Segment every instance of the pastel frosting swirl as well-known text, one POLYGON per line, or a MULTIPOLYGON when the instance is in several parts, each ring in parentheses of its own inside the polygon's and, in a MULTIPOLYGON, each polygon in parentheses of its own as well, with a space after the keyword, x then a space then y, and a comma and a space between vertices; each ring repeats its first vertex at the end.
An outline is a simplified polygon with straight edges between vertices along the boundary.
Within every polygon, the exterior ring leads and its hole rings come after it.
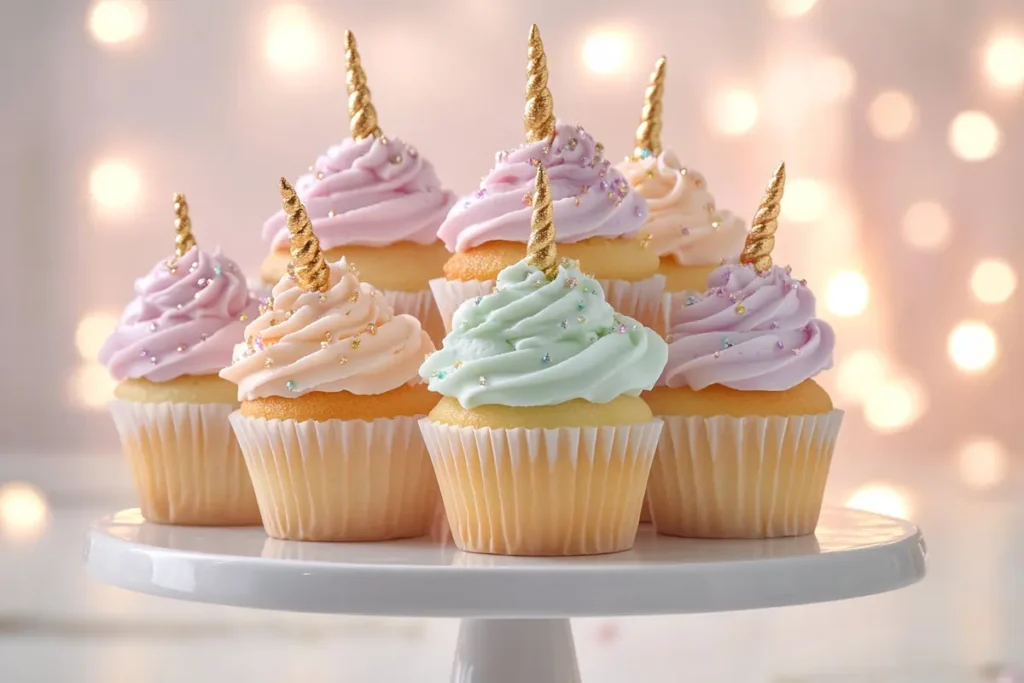
MULTIPOLYGON (((295 189, 306 208, 323 249, 331 249, 345 245, 384 246, 403 241, 427 244, 437 241, 437 229, 455 201, 454 193, 443 188, 433 166, 414 149, 397 138, 371 137, 358 141, 348 138, 318 157, 310 171, 297 179, 295 189)), ((286 249, 289 236, 285 215, 282 209, 267 220, 263 228, 263 238, 276 249, 286 249)))
POLYGON ((651 235, 651 247, 660 256, 671 256, 682 266, 694 266, 718 264, 724 259, 735 258, 742 249, 747 231, 745 223, 732 212, 717 209, 714 198, 707 189, 707 183, 700 173, 682 166, 674 152, 665 149, 660 155, 622 162, 619 167, 636 191, 646 199, 649 209, 649 215, 644 227, 651 235))
POLYGON ((616 314, 606 301, 599 282, 584 275, 576 264, 563 260, 555 279, 549 281, 542 271, 522 261, 500 271, 494 293, 464 302, 453 316, 453 329, 444 340, 442 349, 430 356, 419 370, 431 390, 456 399, 467 409, 487 404, 523 407, 553 405, 576 399, 603 404, 623 395, 635 396, 654 385, 666 362, 667 346, 659 335, 627 317, 616 314))
POLYGON ((829 324, 815 317, 815 297, 804 281, 793 280, 788 269, 776 267, 759 276, 752 266, 732 263, 716 269, 708 278, 709 289, 703 296, 689 296, 681 310, 673 313, 668 362, 661 382, 670 387, 690 387, 697 390, 715 384, 739 390, 784 391, 832 367, 835 333, 829 324))
POLYGON ((602 157, 602 147, 581 127, 558 123, 554 138, 525 144, 513 150, 499 152, 495 166, 483 179, 478 190, 455 205, 439 228, 437 235, 450 251, 464 251, 495 240, 527 243, 530 233, 532 210, 529 202, 534 190, 536 168, 540 163, 545 166, 550 183, 555 223, 558 227, 558 243, 573 243, 596 237, 610 238, 631 237, 639 232, 647 213, 646 201, 633 191, 623 175, 602 157))
POLYGON ((425 354, 432 352, 434 347, 417 319, 409 315, 395 315, 384 296, 369 284, 360 282, 354 269, 343 259, 330 265, 329 289, 326 293, 308 292, 290 275, 285 275, 272 290, 272 298, 260 308, 260 314, 244 331, 245 341, 235 346, 232 364, 221 371, 220 376, 238 385, 240 401, 273 396, 294 398, 313 392, 347 392, 360 395, 378 395, 418 380, 417 370, 425 354))
POLYGON ((127 307, 116 329, 104 343, 98 357, 115 380, 140 379, 162 382, 182 377, 215 374, 230 362, 233 346, 244 327, 244 319, 256 313, 257 302, 251 295, 244 276, 237 265, 217 251, 211 254, 194 247, 179 259, 159 263, 145 276, 135 281, 136 297, 127 307))

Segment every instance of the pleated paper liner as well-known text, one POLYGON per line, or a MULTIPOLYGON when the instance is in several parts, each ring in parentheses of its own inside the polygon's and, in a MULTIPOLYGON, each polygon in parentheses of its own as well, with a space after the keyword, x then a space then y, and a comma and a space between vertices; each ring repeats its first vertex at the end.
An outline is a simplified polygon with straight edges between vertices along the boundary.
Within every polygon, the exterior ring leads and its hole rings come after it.
POLYGON ((414 292, 387 290, 383 291, 384 296, 397 314, 409 314, 416 318, 420 321, 423 328, 428 334, 435 345, 439 347, 445 335, 445 329, 431 290, 424 289, 414 292))
POLYGON ((368 421, 356 420, 302 421, 247 418, 236 412, 230 417, 249 468, 266 531, 271 537, 288 540, 333 542, 378 541, 417 537, 429 534, 435 521, 439 497, 432 467, 414 416, 368 421))
MULTIPOLYGON (((663 275, 656 275, 650 278, 636 282, 602 279, 598 280, 604 291, 606 300, 615 311, 632 318, 664 335, 664 322, 663 299, 665 280, 663 275)), ((491 293, 495 285, 495 280, 481 281, 451 281, 439 277, 429 282, 446 331, 451 332, 451 320, 458 307, 467 300, 491 293)))
POLYGON ((816 530, 830 464, 844 411, 836 410, 821 415, 728 417, 661 416, 665 422, 648 487, 654 526, 658 533, 692 538, 767 538, 805 535, 816 530))
POLYGON ((527 556, 568 556, 610 553, 631 549, 636 535, 643 496, 662 425, 660 421, 623 426, 547 429, 493 429, 450 426, 424 419, 419 422, 435 469, 455 545, 462 550, 480 553, 527 556))
POLYGON ((152 403, 113 401, 110 408, 128 460, 143 516, 150 522, 180 525, 243 526, 260 524, 260 516, 254 492, 245 463, 229 422, 229 416, 237 406, 225 404, 152 403))

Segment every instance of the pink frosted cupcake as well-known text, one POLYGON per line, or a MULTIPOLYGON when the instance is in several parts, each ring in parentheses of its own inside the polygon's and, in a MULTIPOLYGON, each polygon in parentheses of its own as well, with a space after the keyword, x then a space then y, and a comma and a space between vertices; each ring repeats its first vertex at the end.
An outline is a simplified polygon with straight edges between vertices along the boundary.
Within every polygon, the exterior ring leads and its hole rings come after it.
POLYGON ((110 407, 130 465, 143 516, 151 522, 187 525, 253 525, 261 523, 253 488, 227 417, 239 406, 233 386, 216 375, 231 359, 234 342, 258 308, 237 265, 217 252, 207 253, 196 247, 184 195, 175 196, 177 243, 175 255, 135 283, 136 297, 127 308, 115 332, 106 341, 98 356, 119 383, 110 407))
POLYGON ((536 25, 530 32, 526 115, 527 142, 514 150, 498 153, 495 166, 484 178, 478 190, 454 206, 437 233, 453 254, 444 267, 445 276, 430 283, 446 326, 450 327, 452 315, 462 302, 490 292, 500 271, 519 261, 530 235, 531 201, 538 166, 545 166, 550 180, 554 217, 559 226, 558 249, 564 257, 580 261, 599 281, 611 306, 621 313, 662 331, 658 316, 665 279, 656 274, 659 260, 640 231, 648 212, 645 200, 633 191, 625 177, 603 158, 603 146, 579 126, 556 123, 547 79, 546 58, 536 25))
MULTIPOLYGON (((427 283, 441 273, 448 254, 436 231, 456 199, 452 192, 443 188, 432 165, 411 146, 397 138, 384 136, 378 123, 353 33, 346 32, 351 137, 329 148, 294 185, 306 207, 329 263, 345 258, 358 265, 362 274, 379 286, 397 313, 408 313, 423 322, 428 332, 437 340, 444 334, 427 283)), ((264 224, 263 237, 272 247, 261 268, 261 278, 268 287, 276 284, 285 273, 290 259, 286 213, 279 211, 264 224)))

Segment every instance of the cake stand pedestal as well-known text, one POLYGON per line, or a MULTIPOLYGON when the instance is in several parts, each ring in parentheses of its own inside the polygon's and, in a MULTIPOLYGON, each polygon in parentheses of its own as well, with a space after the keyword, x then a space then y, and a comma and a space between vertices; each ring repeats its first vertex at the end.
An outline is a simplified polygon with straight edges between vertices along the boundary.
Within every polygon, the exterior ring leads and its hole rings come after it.
POLYGON ((461 553, 449 542, 429 538, 383 543, 333 544, 287 542, 267 538, 260 527, 238 529, 164 526, 144 522, 136 510, 127 510, 95 523, 88 539, 87 568, 96 579, 129 590, 165 597, 224 605, 302 612, 417 617, 462 617, 451 683, 580 683, 569 617, 706 613, 824 602, 876 594, 910 585, 924 577, 926 549, 920 530, 910 523, 864 512, 826 508, 814 536, 760 541, 692 540, 657 536, 644 524, 632 550, 619 554, 577 558, 517 558, 461 553))

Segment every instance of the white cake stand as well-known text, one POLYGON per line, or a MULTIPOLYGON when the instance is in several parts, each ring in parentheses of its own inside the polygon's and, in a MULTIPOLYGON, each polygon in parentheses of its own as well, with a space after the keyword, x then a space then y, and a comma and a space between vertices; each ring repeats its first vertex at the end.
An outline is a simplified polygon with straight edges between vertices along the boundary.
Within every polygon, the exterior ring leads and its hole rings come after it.
POLYGON ((763 541, 688 540, 657 536, 650 528, 642 528, 631 552, 584 558, 512 558, 462 553, 449 543, 426 539, 370 544, 325 544, 286 542, 267 538, 260 528, 235 529, 162 526, 144 522, 136 509, 124 511, 93 525, 86 555, 89 570, 98 580, 133 591, 198 602, 289 611, 392 616, 463 617, 451 681, 457 683, 580 683, 569 617, 703 613, 825 602, 875 594, 911 585, 924 577, 926 548, 919 529, 909 523, 865 512, 826 508, 814 536, 763 541))

